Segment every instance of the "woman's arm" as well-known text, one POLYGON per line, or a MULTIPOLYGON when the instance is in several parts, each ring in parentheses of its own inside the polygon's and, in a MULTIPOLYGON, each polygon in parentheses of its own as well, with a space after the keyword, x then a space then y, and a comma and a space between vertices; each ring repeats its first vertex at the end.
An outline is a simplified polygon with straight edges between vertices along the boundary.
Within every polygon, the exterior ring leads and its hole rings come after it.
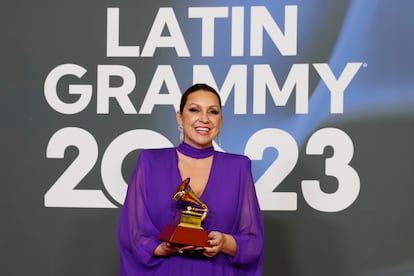
POLYGON ((154 256, 154 253, 161 243, 157 238, 158 232, 157 228, 153 224, 148 209, 146 197, 146 187, 147 175, 150 175, 147 166, 149 162, 146 152, 143 150, 140 155, 134 172, 129 182, 127 194, 121 213, 118 228, 118 235, 121 258, 124 262, 128 262, 131 266, 133 261, 140 263, 144 266, 150 267, 155 265, 163 260, 154 256))

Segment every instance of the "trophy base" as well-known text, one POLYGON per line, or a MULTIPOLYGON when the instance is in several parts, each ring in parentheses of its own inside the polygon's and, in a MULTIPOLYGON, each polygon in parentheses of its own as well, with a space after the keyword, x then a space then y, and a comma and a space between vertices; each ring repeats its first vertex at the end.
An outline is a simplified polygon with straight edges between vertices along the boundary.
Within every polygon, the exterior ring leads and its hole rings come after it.
POLYGON ((178 226, 173 226, 175 225, 168 224, 159 235, 158 239, 163 241, 167 241, 174 244, 187 245, 205 247, 211 247, 207 242, 209 238, 208 237, 208 233, 204 230, 178 226))

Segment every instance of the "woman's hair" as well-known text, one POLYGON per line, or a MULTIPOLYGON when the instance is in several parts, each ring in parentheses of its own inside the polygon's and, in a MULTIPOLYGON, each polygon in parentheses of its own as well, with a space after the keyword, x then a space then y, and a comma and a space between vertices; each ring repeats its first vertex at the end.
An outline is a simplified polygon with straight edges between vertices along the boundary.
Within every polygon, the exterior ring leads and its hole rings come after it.
POLYGON ((197 91, 202 90, 210 92, 214 94, 218 99, 220 107, 221 109, 221 100, 220 96, 216 90, 210 86, 206 84, 202 83, 198 83, 189 87, 184 93, 181 98, 180 105, 180 113, 183 113, 184 107, 187 101, 188 96, 192 93, 197 91))

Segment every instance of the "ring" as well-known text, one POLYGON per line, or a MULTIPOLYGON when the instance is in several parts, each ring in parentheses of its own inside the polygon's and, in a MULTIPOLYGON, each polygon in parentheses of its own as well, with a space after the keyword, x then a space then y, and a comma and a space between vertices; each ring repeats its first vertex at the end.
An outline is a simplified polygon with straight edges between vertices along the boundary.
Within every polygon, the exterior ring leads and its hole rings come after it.
POLYGON ((180 247, 178 250, 178 253, 182 254, 183 252, 183 251, 180 247))

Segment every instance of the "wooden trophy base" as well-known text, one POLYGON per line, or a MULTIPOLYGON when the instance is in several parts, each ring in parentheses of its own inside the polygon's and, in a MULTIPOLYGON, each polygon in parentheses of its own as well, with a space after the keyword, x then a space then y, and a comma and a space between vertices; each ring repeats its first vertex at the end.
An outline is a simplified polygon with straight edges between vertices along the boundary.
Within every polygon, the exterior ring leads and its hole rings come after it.
POLYGON ((211 247, 207 242, 209 238, 208 237, 208 233, 204 230, 172 225, 168 224, 159 235, 158 239, 163 241, 167 241, 174 244, 187 245, 205 247, 211 247))

